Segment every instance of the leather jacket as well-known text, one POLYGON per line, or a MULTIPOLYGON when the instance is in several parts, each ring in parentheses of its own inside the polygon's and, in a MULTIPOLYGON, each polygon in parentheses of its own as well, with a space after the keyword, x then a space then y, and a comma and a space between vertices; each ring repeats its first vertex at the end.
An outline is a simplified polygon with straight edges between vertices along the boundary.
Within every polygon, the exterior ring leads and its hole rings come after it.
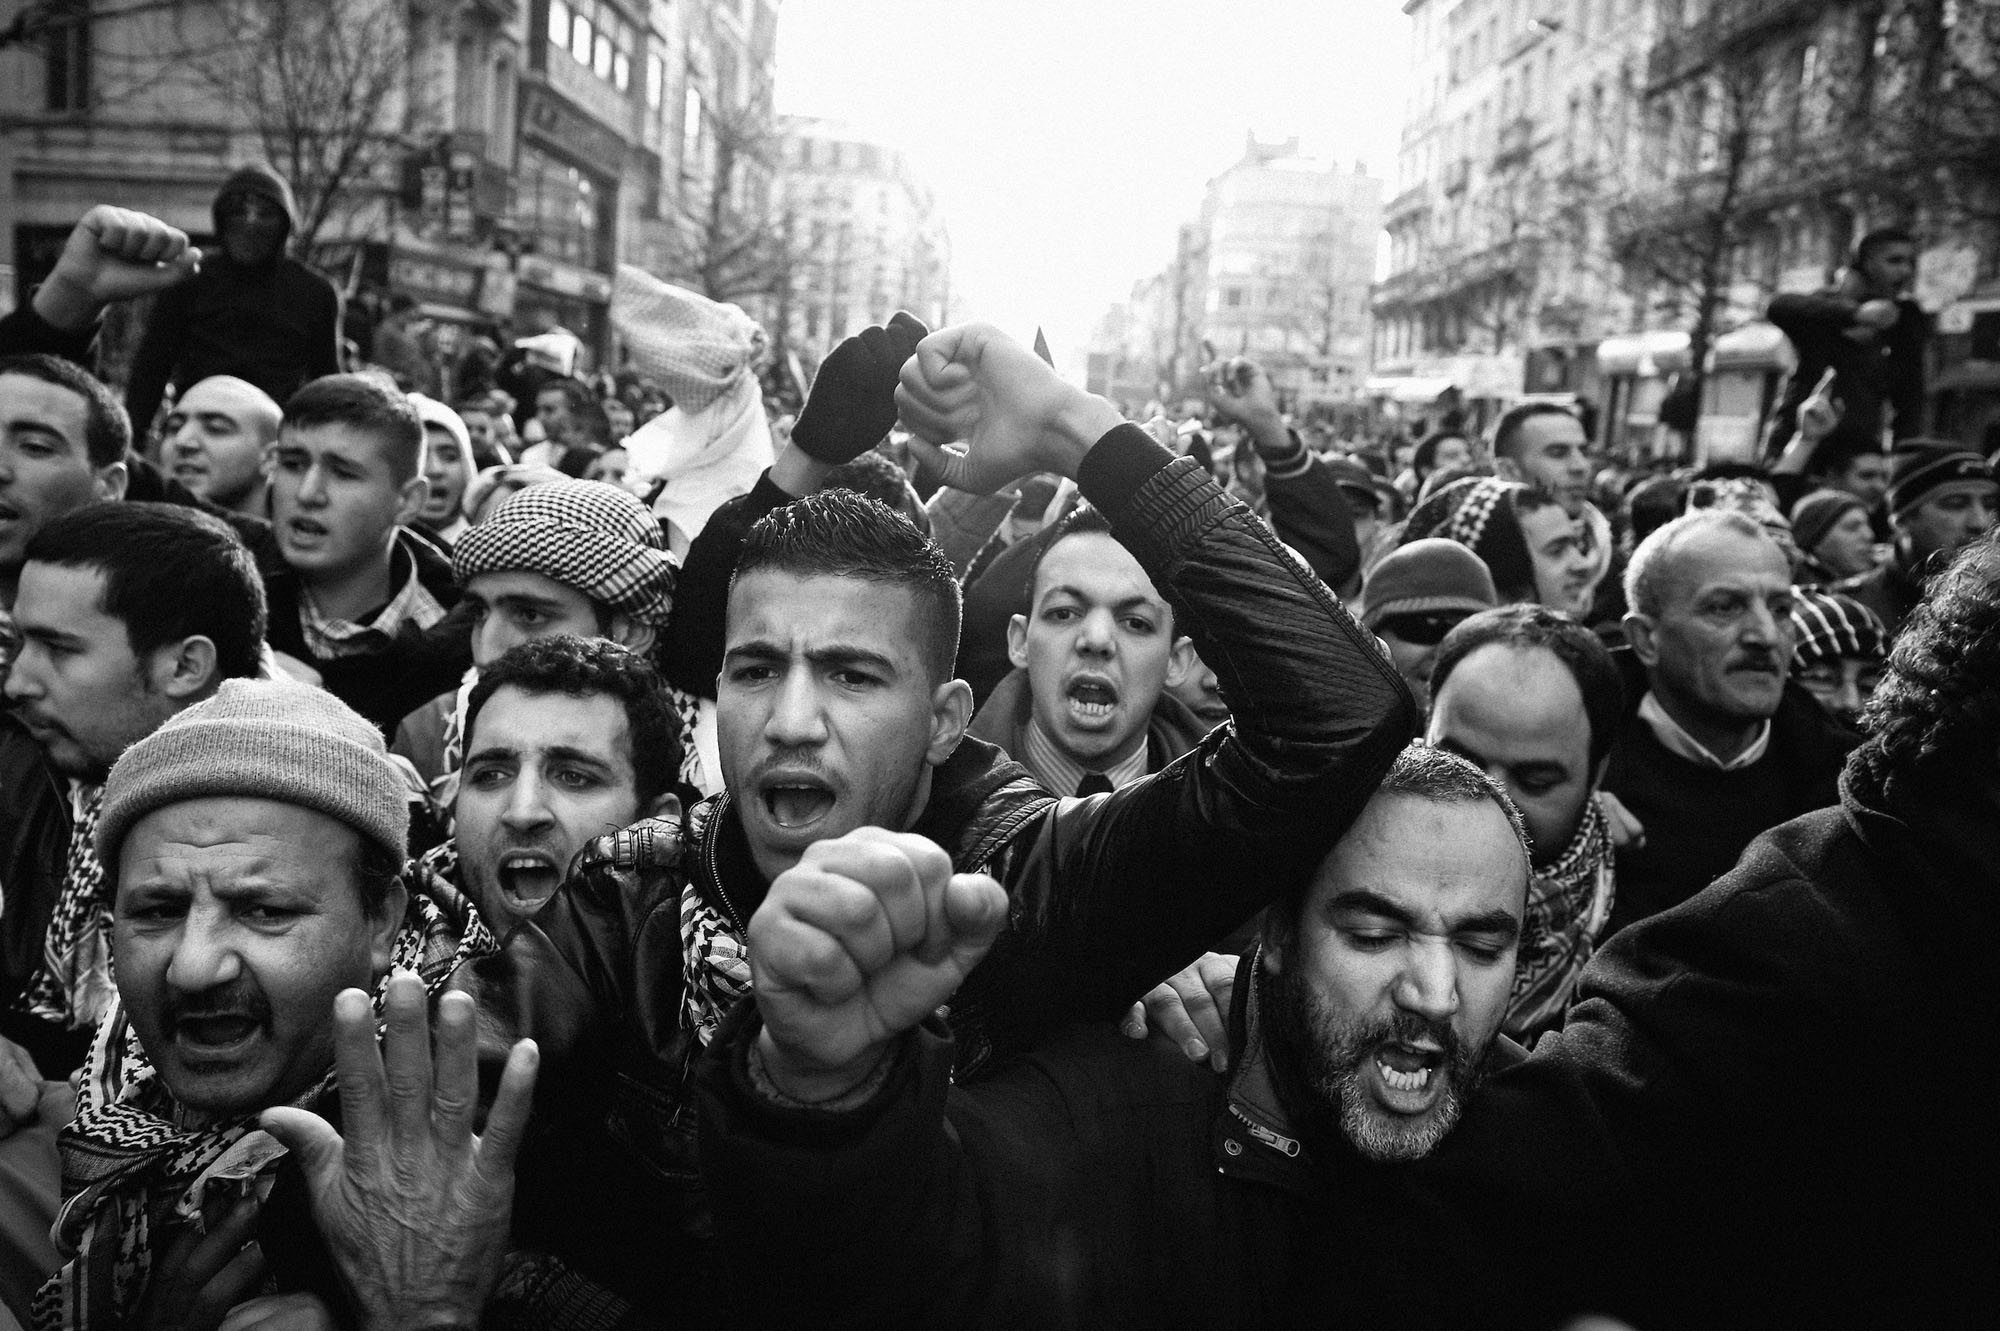
MULTIPOLYGON (((1011 894, 1010 925, 949 1006, 962 1077, 1068 1022, 1113 1017, 1314 868, 1351 823, 1415 728, 1416 708, 1385 655, 1324 585, 1192 460, 1175 459, 1135 427, 1122 425, 1097 443, 1081 467, 1080 485, 1163 592, 1217 676, 1234 718, 1164 770, 1106 796, 1054 798, 997 748, 969 738, 934 772, 931 798, 913 830, 946 848, 957 870, 991 872, 1011 894)), ((521 1249, 551 1252, 629 1297, 689 1319, 728 1304, 707 1246, 714 1233, 696 1167, 692 1065, 701 1044, 684 1009, 690 954, 683 918, 704 903, 726 920, 735 950, 765 890, 727 792, 695 807, 682 821, 649 821, 586 848, 552 902, 461 979, 480 999, 483 1057, 496 1069, 515 1035, 534 1035, 542 1052, 536 1119, 519 1159, 515 1237, 521 1249)))

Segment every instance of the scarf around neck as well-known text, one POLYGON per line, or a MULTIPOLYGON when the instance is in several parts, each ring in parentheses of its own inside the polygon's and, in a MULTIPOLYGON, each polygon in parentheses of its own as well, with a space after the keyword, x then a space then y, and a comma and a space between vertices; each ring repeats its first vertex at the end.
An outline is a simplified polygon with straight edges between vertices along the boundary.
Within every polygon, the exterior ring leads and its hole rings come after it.
POLYGON ((1579 826, 1561 856, 1552 864, 1531 873, 1515 980, 1502 1030, 1516 1039, 1560 1021, 1578 977, 1592 955, 1611 912, 1614 896, 1614 849, 1598 795, 1588 797, 1579 826))

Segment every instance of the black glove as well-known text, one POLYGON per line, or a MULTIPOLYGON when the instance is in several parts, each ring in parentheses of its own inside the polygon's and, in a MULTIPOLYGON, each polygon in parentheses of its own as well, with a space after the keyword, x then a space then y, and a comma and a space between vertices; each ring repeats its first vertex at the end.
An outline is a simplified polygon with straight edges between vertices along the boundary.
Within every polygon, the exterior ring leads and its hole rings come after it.
POLYGON ((879 443, 896 423, 897 409, 894 397, 902 367, 930 330, 911 314, 898 311, 886 326, 872 326, 840 342, 822 362, 792 432, 792 442, 818 461, 837 466, 853 460, 879 443))

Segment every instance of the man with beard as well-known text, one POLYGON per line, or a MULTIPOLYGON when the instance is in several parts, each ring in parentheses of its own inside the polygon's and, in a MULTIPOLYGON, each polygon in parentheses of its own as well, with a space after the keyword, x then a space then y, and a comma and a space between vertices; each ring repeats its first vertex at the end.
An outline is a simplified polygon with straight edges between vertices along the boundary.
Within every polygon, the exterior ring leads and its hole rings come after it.
POLYGON ((1192 643, 1175 632, 1173 611, 1100 513, 1086 506, 1068 514, 1031 575, 1029 613, 1013 615, 1009 629, 1010 658, 1016 669, 1000 681, 972 721, 966 734, 999 745, 1023 763, 1047 790, 1079 795, 1107 792, 1146 776, 1194 747, 1207 727, 1167 690, 1182 683, 1194 664, 1192 643))
POLYGON ((594 838, 608 836, 645 818, 678 817, 681 805, 674 788, 681 768, 680 722, 658 673, 638 655, 610 640, 565 636, 531 639, 483 668, 467 702, 465 760, 456 792, 454 841, 425 857, 419 884, 438 877, 466 892, 497 933, 534 914, 556 892, 577 853, 594 838))
POLYGON ((1077 1028, 1043 1042, 1023 1060, 979 1081, 948 1088, 952 1036, 934 1014, 1002 928, 1007 896, 989 877, 952 873, 948 856, 924 839, 870 829, 818 846, 776 883, 750 926, 755 995, 725 1027, 702 1069, 703 1169, 759 1324, 834 1326, 1288 1326, 1338 1313, 1358 1324, 1426 1297, 1420 1284, 1359 1279, 1343 1258, 1362 1196, 1443 1141, 1491 1059, 1518 1060, 1520 1051, 1496 1038, 1512 980, 1528 875, 1521 820, 1496 785, 1461 758, 1411 746, 1313 877, 1268 909, 1261 950, 1245 960, 1233 1030, 1240 1055, 1227 1077, 1102 1027, 1077 1028))
POLYGON ((213 375, 228 374, 247 381, 280 403, 309 380, 338 372, 340 300, 330 280, 283 252, 298 220, 289 185, 270 168, 252 164, 235 172, 223 183, 214 203, 215 232, 221 242, 202 258, 200 272, 157 296, 133 363, 125 404, 135 431, 148 433, 168 383, 184 389, 213 375))
POLYGON ((1795 599, 1788 556, 1767 530, 1742 512, 1714 508, 1694 511, 1658 529, 1636 548, 1626 571, 1628 651, 1623 654, 1627 707, 1603 782, 1644 828, 1644 840, 1620 852, 1611 930, 1684 901, 1731 867, 1752 838, 1786 820, 1834 801, 1840 764, 1857 739, 1835 724, 1804 689, 1786 680, 1794 646, 1789 615, 1795 599))

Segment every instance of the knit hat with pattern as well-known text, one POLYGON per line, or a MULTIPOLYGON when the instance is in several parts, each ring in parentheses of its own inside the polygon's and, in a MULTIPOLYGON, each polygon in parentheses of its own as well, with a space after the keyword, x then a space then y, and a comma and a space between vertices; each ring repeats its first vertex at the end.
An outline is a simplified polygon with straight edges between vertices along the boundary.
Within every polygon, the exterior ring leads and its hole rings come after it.
POLYGON ((1527 491, 1528 486, 1491 477, 1474 477, 1453 482, 1426 498, 1413 513, 1403 529, 1403 545, 1425 537, 1443 537, 1469 548, 1486 566, 1502 598, 1519 597, 1524 590, 1531 594, 1535 584, 1532 558, 1514 505, 1517 496, 1527 491))
POLYGON ((286 680, 230 679, 210 698, 177 714, 123 752, 106 780, 96 833, 99 861, 114 869, 124 836, 145 814, 172 804, 215 796, 239 796, 269 799, 312 809, 338 819, 400 858, 406 856, 410 820, 407 789, 387 755, 378 729, 329 692, 286 680))
POLYGON ((677 572, 657 521, 638 498, 619 487, 601 482, 565 479, 531 486, 503 500, 486 521, 464 532, 453 549, 454 575, 461 585, 480 573, 522 571, 537 573, 577 590, 606 607, 658 628, 667 624, 677 572))

